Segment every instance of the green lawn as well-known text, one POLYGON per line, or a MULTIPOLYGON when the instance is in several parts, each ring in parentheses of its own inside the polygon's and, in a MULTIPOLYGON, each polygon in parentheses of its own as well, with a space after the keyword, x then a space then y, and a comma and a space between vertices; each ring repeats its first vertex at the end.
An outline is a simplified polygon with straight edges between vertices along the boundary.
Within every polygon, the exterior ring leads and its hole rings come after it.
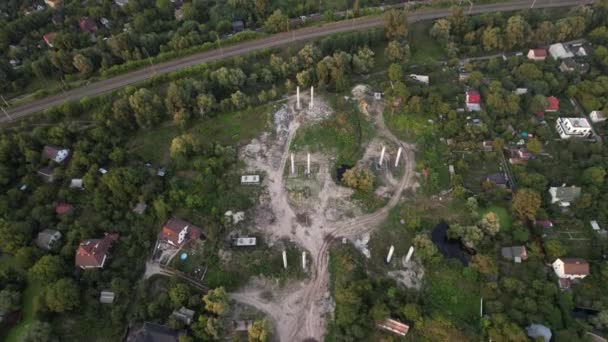
MULTIPOLYGON (((226 145, 239 143, 253 138, 260 134, 265 128, 269 117, 274 107, 270 105, 264 105, 243 110, 237 112, 223 113, 219 113, 210 118, 194 120, 187 131, 204 140, 213 137, 213 141, 226 145)), ((132 139, 128 144, 129 148, 143 159, 155 163, 162 163, 164 159, 168 156, 170 146, 173 138, 180 134, 180 130, 170 123, 167 123, 159 127, 149 130, 141 130, 132 139)))
POLYGON ((438 44, 434 39, 430 37, 429 32, 433 24, 433 21, 423 21, 425 22, 420 22, 410 25, 409 37, 411 54, 410 64, 431 64, 439 61, 445 59, 445 55, 443 47, 438 44))
POLYGON ((510 230, 512 222, 512 218, 509 212, 509 210, 504 207, 495 205, 496 206, 491 206, 482 210, 481 213, 482 216, 490 212, 494 212, 498 216, 500 224, 501 230, 506 232, 510 230))
POLYGON ((12 328, 6 337, 5 342, 17 342, 27 329, 29 325, 34 319, 34 305, 36 298, 42 290, 42 283, 35 281, 28 281, 28 285, 23 294, 22 300, 23 306, 23 318, 17 325, 12 328))

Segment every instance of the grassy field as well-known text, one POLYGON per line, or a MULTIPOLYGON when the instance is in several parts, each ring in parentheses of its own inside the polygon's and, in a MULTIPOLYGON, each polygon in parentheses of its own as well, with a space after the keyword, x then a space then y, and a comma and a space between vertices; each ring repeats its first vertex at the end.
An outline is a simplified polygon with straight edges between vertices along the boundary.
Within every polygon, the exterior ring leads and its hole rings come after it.
POLYGON ((502 206, 495 205, 487 208, 483 209, 480 213, 482 217, 486 214, 490 212, 494 212, 498 216, 500 224, 500 230, 507 232, 510 230, 512 222, 512 218, 509 212, 506 208, 502 206))
MULTIPOLYGON (((213 141, 226 145, 231 144, 237 144, 253 138, 260 134, 267 127, 268 119, 274 107, 271 105, 266 105, 249 108, 242 111, 226 113, 220 113, 211 118, 195 120, 187 131, 204 140, 213 137, 213 141)), ((140 130, 128 144, 130 150, 138 155, 143 159, 155 163, 162 163, 168 154, 172 139, 181 133, 179 129, 175 127, 170 123, 167 123, 162 126, 151 130, 140 130)))
POLYGON ((36 298, 42 290, 42 283, 32 281, 28 281, 28 285, 25 290, 22 297, 23 309, 23 319, 15 326, 11 329, 9 333, 6 337, 4 341, 7 342, 15 342, 20 341, 21 336, 27 331, 29 324, 31 324, 34 319, 34 305, 36 298))
POLYGON ((365 143, 369 141, 373 133, 370 121, 355 107, 353 103, 346 103, 338 99, 335 107, 336 113, 329 119, 317 124, 301 128, 297 133, 292 144, 292 149, 296 151, 302 150, 308 148, 311 152, 320 151, 331 153, 336 157, 336 165, 346 164, 351 166, 362 157, 365 143))

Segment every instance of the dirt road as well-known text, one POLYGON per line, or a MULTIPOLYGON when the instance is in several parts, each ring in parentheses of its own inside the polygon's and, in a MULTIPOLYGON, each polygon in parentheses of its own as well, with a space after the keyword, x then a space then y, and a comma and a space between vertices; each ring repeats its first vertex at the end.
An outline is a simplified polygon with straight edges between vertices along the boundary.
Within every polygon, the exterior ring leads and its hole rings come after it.
MULTIPOLYGON (((267 174, 271 206, 276 215, 275 223, 265 227, 264 231, 274 237, 287 237, 307 250, 312 258, 310 279, 306 282, 290 285, 283 289, 262 287, 253 285, 230 295, 232 299, 255 307, 265 312, 273 321, 280 341, 301 341, 308 338, 313 338, 318 341, 322 341, 325 334, 326 320, 332 309, 329 288, 329 275, 328 268, 329 248, 335 239, 354 238, 373 229, 386 218, 390 210, 397 205, 403 192, 415 185, 414 172, 415 163, 413 146, 398 140, 385 126, 382 115, 383 110, 382 106, 375 106, 376 127, 378 134, 402 147, 402 153, 404 173, 386 206, 376 212, 336 223, 329 222, 320 211, 316 212, 309 227, 302 227, 296 222, 294 209, 289 206, 283 178, 284 172, 290 152, 290 144, 299 126, 297 116, 290 124, 287 133, 280 134, 274 150, 266 151, 267 156, 280 152, 280 163, 275 167, 264 158, 253 161, 249 164, 264 170, 267 174), (273 293, 273 298, 265 298, 262 293, 273 293)), ((335 189, 325 188, 319 196, 318 203, 326 203, 328 198, 335 189)))

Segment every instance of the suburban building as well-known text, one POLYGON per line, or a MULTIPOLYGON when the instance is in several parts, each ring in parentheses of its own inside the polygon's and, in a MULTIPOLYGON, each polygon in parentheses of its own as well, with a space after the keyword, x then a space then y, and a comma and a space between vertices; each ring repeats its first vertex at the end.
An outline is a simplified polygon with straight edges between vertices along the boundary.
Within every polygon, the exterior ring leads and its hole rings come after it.
POLYGON ((592 128, 587 119, 585 118, 558 118, 556 122, 556 130, 559 134, 562 139, 579 138, 586 138, 592 136, 592 128))
POLYGON ((37 173, 45 182, 50 183, 54 181, 53 170, 53 168, 49 166, 47 166, 38 170, 37 173))
POLYGON ((39 232, 35 241, 35 244, 40 248, 48 251, 53 249, 61 239, 62 235, 59 231, 52 229, 44 229, 43 231, 39 232))
POLYGON ((515 88, 517 89, 513 91, 514 94, 519 96, 520 95, 524 95, 528 93, 528 89, 526 88, 515 88))
POLYGON ((118 238, 118 234, 110 234, 106 233, 104 237, 100 239, 89 239, 81 242, 76 252, 75 261, 76 266, 86 269, 93 268, 103 268, 107 259, 109 250, 113 244, 118 238))
POLYGON ((58 203, 55 208, 55 210, 56 214, 61 215, 67 214, 71 212, 73 210, 73 206, 71 204, 65 203, 58 203))
POLYGON ((43 159, 49 159, 58 163, 62 163, 69 157, 70 153, 69 149, 53 145, 45 145, 42 151, 42 155, 43 159))
POLYGON ((538 61, 543 61, 546 59, 547 53, 546 49, 530 49, 527 55, 527 58, 531 60, 538 61))
POLYGON ((83 180, 81 179, 73 178, 75 179, 71 179, 70 188, 82 190, 84 189, 83 184, 83 180))
POLYGON ((55 32, 51 32, 49 33, 45 33, 47 34, 43 35, 43 39, 47 45, 48 46, 52 48, 53 46, 52 41, 56 34, 55 32))
POLYGON ((549 53, 554 60, 561 59, 571 58, 575 56, 574 55, 568 48, 561 43, 558 43, 550 45, 549 49, 549 53))
POLYGON ((512 246, 508 247, 503 247, 501 250, 501 254, 504 259, 511 260, 517 263, 520 263, 528 258, 527 251, 525 247, 526 246, 512 246))
POLYGON ((430 80, 429 76, 427 75, 410 74, 409 77, 414 80, 419 81, 417 82, 423 83, 428 85, 430 80))
POLYGON ((524 148, 511 148, 513 149, 509 149, 510 159, 509 157, 509 162, 514 165, 518 165, 525 164, 530 160, 534 158, 534 155, 526 149, 524 148))
POLYGON ((563 278, 571 280, 576 279, 582 279, 590 274, 589 265, 584 259, 576 258, 558 258, 553 262, 552 266, 555 273, 559 278, 563 278))
POLYGON ((62 4, 62 0, 44 0, 45 4, 50 7, 53 8, 57 8, 62 4))
POLYGON ((607 118, 605 114, 603 112, 599 111, 592 111, 589 115, 590 120, 595 123, 601 122, 606 120, 607 118))
POLYGON ((89 17, 82 17, 79 22, 79 26, 82 32, 89 33, 89 34, 94 33, 98 30, 98 27, 94 19, 93 19, 89 17))
POLYGON ((547 107, 545 110, 545 112, 555 112, 559 110, 559 99, 554 96, 551 96, 546 98, 547 102, 547 107))
POLYGON ((557 203, 560 207, 569 207, 574 200, 580 196, 581 192, 581 188, 573 186, 568 187, 564 186, 559 187, 552 187, 548 190, 551 196, 551 203, 553 204, 557 203))
POLYGON ((481 96, 478 91, 470 90, 466 92, 466 106, 469 111, 480 111, 481 109, 481 96))
POLYGON ((402 337, 406 336, 409 330, 409 326, 405 324, 393 319, 388 318, 383 321, 378 323, 377 326, 379 328, 386 331, 402 337))
POLYGON ((179 342, 179 336, 178 331, 165 326, 149 322, 145 322, 141 330, 136 333, 135 337, 134 342, 179 342))
POLYGON ((256 237, 240 237, 233 240, 233 245, 236 246, 240 247, 243 246, 255 246, 257 242, 257 241, 256 237))
POLYGON ((242 32, 244 29, 244 22, 241 20, 237 20, 232 22, 232 31, 235 33, 242 32))
POLYGON ((197 227, 191 223, 177 218, 172 218, 166 222, 158 236, 160 242, 165 243, 171 246, 175 247, 179 247, 183 245, 187 240, 194 240, 199 239, 202 234, 201 228, 197 227))
POLYGON ((243 175, 241 178, 241 184, 258 184, 260 183, 260 179, 259 175, 243 175))
POLYGON ((498 173, 490 174, 485 178, 486 182, 490 182, 494 185, 502 187, 507 187, 509 183, 509 180, 507 176, 504 172, 500 172, 498 173))
POLYGON ((179 310, 173 311, 172 315, 178 320, 181 321, 187 325, 189 325, 192 323, 195 312, 182 306, 179 310))
POLYGON ((99 302, 103 304, 111 304, 114 302, 115 298, 115 293, 111 291, 106 291, 108 290, 104 291, 101 291, 100 295, 99 302))

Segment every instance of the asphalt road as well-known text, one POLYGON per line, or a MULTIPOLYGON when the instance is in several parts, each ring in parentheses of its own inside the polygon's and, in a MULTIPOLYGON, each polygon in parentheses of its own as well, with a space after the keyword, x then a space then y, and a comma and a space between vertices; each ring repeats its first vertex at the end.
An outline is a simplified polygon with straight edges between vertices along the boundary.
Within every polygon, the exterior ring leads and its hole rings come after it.
MULTIPOLYGON (((147 67, 115 77, 97 82, 59 94, 36 100, 7 110, 12 120, 20 118, 69 101, 77 101, 84 97, 93 97, 107 93, 123 87, 147 80, 155 76, 172 72, 191 66, 249 53, 258 50, 275 47, 291 43, 295 41, 308 40, 346 31, 371 29, 383 25, 383 16, 372 16, 331 23, 320 26, 304 28, 288 32, 284 32, 260 39, 249 41, 223 48, 196 54, 147 67)), ((595 0, 515 0, 506 2, 468 7, 465 7, 465 14, 512 11, 530 8, 534 2, 534 8, 542 8, 572 6, 591 3, 595 0)), ((409 22, 430 20, 448 16, 450 13, 450 9, 435 9, 412 12, 408 17, 409 22)), ((0 122, 9 120, 6 116, 2 116, 0 122)))

